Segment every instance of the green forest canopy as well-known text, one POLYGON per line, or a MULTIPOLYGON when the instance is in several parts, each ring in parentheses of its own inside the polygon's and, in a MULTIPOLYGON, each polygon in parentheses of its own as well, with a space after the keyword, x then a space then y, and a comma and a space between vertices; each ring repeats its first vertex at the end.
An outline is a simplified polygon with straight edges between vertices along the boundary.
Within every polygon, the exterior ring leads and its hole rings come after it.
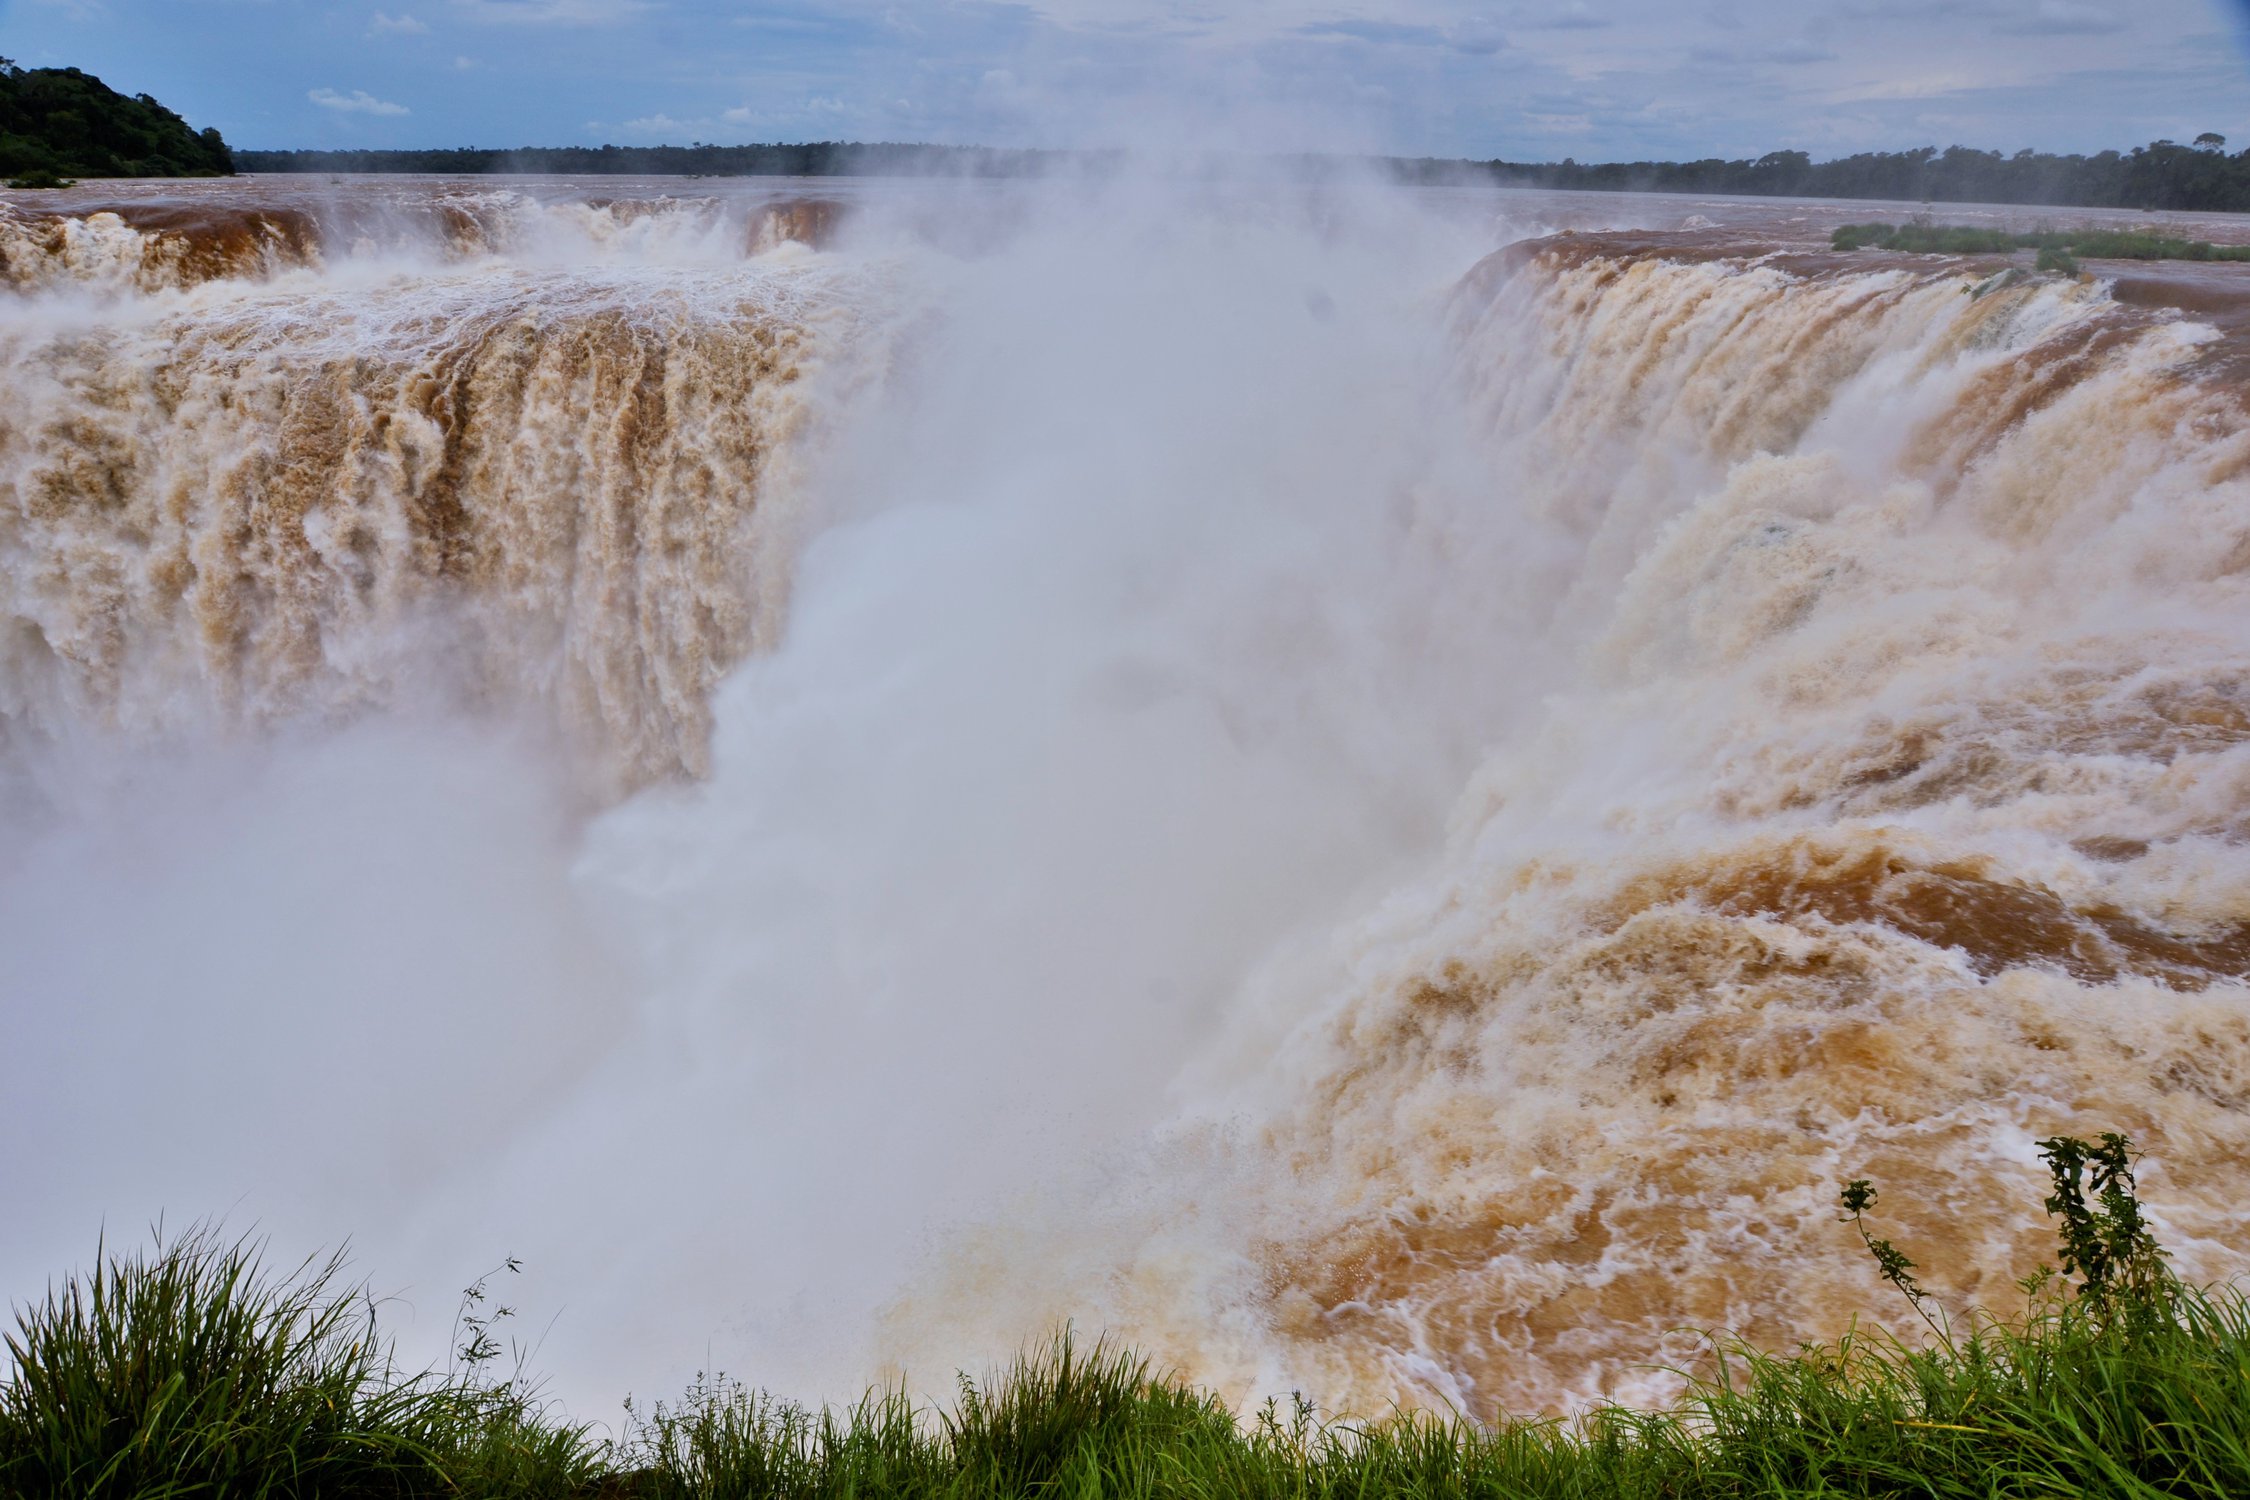
POLYGON ((128 98, 76 68, 25 70, 0 57, 0 176, 160 177, 230 175, 236 169, 229 149, 216 128, 196 132, 180 117, 146 94, 128 98))
POLYGON ((2191 146, 2163 140, 2125 152, 2062 155, 2021 150, 2010 155, 1960 146, 1864 153, 1817 163, 1802 151, 1774 151, 1754 160, 1580 164, 1571 160, 1545 165, 1478 164, 1498 177, 1552 189, 1665 191, 1853 199, 1924 200, 2190 211, 2250 211, 2250 151, 2229 155, 2224 137, 2206 132, 2191 146))

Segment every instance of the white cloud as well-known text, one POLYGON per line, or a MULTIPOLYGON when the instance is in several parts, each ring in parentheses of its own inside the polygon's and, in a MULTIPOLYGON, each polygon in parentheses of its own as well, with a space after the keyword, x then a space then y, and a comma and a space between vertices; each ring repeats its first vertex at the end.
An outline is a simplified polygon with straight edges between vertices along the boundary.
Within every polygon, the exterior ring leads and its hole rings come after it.
POLYGON ((1762 63, 1794 65, 1838 60, 1838 53, 1807 39, 1797 39, 1766 47, 1700 47, 1691 49, 1689 56, 1692 62, 1728 67, 1740 67, 1762 63))
POLYGON ((1497 25, 1483 18, 1473 18, 1448 29, 1448 39, 1455 51, 1478 56, 1493 55, 1507 46, 1506 38, 1497 25))
POLYGON ((1611 20, 1590 10, 1583 0, 1571 0, 1567 4, 1533 11, 1518 18, 1515 24, 1532 29, 1601 29, 1612 25, 1611 20))
POLYGON ((1967 18, 2008 17, 2023 8, 2006 4, 2001 0, 1845 0, 1838 10, 1842 16, 1894 25, 1924 22, 1948 23, 1967 18))
POLYGON ((369 35, 427 35, 431 29, 426 23, 411 14, 403 13, 395 17, 379 11, 372 17, 369 27, 369 35))
POLYGON ((2088 35, 2113 33, 2124 29, 2127 23, 2104 6, 2077 0, 2038 0, 2037 4, 2026 14, 2005 23, 1999 28, 2010 33, 2041 35, 2088 35))
POLYGON ((347 95, 326 87, 310 90, 306 97, 312 102, 324 108, 345 113, 362 113, 378 116, 405 116, 411 112, 403 105, 379 99, 361 90, 356 90, 347 95))
POLYGON ((1837 59, 1838 53, 1809 40, 1797 39, 1779 44, 1764 51, 1761 55, 1766 60, 1779 63, 1791 64, 1830 61, 1837 59))
MULTIPOLYGON (((751 132, 775 133, 796 129, 832 128, 836 122, 857 118, 860 112, 841 95, 817 95, 794 100, 784 107, 741 105, 722 109, 711 133, 727 139, 738 139, 751 132)), ((979 83, 976 94, 980 102, 995 102, 988 97, 996 87, 990 75, 979 83)), ((704 122, 688 121, 683 125, 696 126, 704 122)), ((1006 97, 996 102, 1007 103, 1006 97)))
POLYGON ((1967 74, 1943 74, 1937 75, 1896 77, 1842 89, 1829 96, 1837 102, 1906 101, 1938 98, 1967 93, 1989 85, 2013 82, 1984 78, 1967 74))
POLYGON ((476 60, 466 55, 457 55, 453 60, 452 66, 459 71, 467 71, 476 69, 479 65, 476 60))
POLYGON ((453 0, 456 7, 467 19, 489 23, 535 25, 599 25, 623 22, 652 8, 652 0, 453 0))

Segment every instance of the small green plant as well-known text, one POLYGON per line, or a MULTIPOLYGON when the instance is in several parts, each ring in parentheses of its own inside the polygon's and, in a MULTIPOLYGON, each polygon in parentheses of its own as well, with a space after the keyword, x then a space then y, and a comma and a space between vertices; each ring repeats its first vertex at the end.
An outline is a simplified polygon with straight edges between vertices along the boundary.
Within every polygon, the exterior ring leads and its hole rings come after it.
POLYGON ((44 168, 33 168, 16 174, 7 181, 8 188, 16 190, 47 190, 68 188, 76 185, 76 181, 44 168))
MULTIPOLYGON (((2051 1191, 2042 1204, 2056 1224, 2060 1272, 2066 1286, 2075 1275, 2074 1299, 2096 1323, 2143 1321, 2164 1313, 2176 1288, 2165 1251, 2155 1239, 2138 1198, 2134 1164, 2140 1158, 2125 1135, 2106 1131, 2094 1142, 2061 1134, 2036 1143, 2050 1173, 2051 1191)), ((1855 1227, 1883 1279, 1897 1288, 1942 1337, 1948 1330, 1931 1312, 1931 1297, 1912 1274, 1918 1266, 1889 1240, 1873 1236, 1864 1215, 1877 1204, 1877 1191, 1867 1179, 1853 1179, 1840 1192, 1843 1221, 1855 1227)), ((2056 1271, 2044 1265, 2018 1283, 2034 1299, 2052 1283, 2056 1271)))
POLYGON ((1932 1314, 1929 1295, 1912 1274, 1917 1265, 1888 1239, 1875 1237, 1865 1223, 1865 1213, 1876 1205, 1878 1193, 1867 1179, 1853 1179, 1843 1189, 1839 1198, 1845 1220, 1853 1226, 1876 1263, 1879 1276, 1906 1296, 1918 1315, 1943 1337, 1947 1331, 1940 1317, 1932 1314))
POLYGON ((2068 276, 2077 276, 2080 270, 2077 260, 2065 249, 2052 245, 2040 247, 2034 265, 2037 271, 2057 273, 2068 276))
MULTIPOLYGON (((461 1295, 461 1302, 456 1314, 452 1342, 458 1369, 465 1370, 471 1380, 480 1377, 485 1367, 503 1351, 494 1329, 514 1315, 514 1308, 498 1303, 489 1311, 484 1310, 490 1279, 501 1274, 520 1274, 521 1262, 511 1255, 501 1264, 479 1276, 461 1295)), ((517 1367, 520 1373, 523 1361, 520 1347, 517 1352, 517 1367)))
POLYGON ((2134 1164, 2139 1158, 2127 1136, 2105 1131, 2096 1143, 2060 1134, 2037 1143, 2049 1170, 2053 1190, 2043 1206, 2057 1221, 2060 1269, 2064 1277, 2077 1276, 2076 1295, 2100 1320, 2144 1319, 2166 1310, 2174 1284, 2167 1253, 2155 1239, 2138 1198, 2134 1164))

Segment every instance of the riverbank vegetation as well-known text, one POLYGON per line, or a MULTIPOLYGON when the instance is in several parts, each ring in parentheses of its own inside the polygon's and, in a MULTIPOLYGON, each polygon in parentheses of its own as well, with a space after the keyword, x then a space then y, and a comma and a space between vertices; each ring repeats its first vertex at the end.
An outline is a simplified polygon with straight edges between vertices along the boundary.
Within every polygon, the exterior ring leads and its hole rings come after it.
POLYGON ((2026 249, 2038 250, 2043 257, 2147 260, 2250 261, 2250 246, 2218 245, 2154 232, 2110 229, 2048 230, 2017 232, 1966 226, 1868 223, 1842 226, 1832 233, 1832 247, 1843 252, 1869 248, 1906 252, 1958 255, 2005 254, 2026 249))
POLYGON ((232 154, 215 127, 196 132, 179 116, 146 94, 127 98, 78 68, 23 69, 0 57, 0 176, 21 187, 61 186, 70 177, 161 177, 230 175, 234 169, 232 154))
POLYGON ((680 1399, 638 1409, 614 1439, 563 1419, 517 1380, 492 1377, 499 1310, 470 1289, 452 1369, 404 1378, 391 1366, 365 1293, 342 1285, 333 1259, 269 1276, 251 1246, 195 1232, 139 1254, 107 1255, 19 1313, 0 1396, 0 1493, 13 1497, 598 1496, 670 1500, 897 1496, 1494 1497, 2216 1497, 2250 1494, 2250 1306, 2238 1291, 2195 1289, 2175 1279, 2140 1210, 2127 1141, 2046 1140, 2060 1264, 2026 1278, 2022 1312, 1949 1321, 1916 1278, 1914 1261, 1876 1232, 1877 1192, 1863 1180, 1844 1188, 1841 1217, 1922 1325, 1913 1341, 1858 1327, 1836 1343, 1778 1356, 1722 1341, 1677 1407, 1485 1426, 1431 1415, 1331 1420, 1299 1396, 1240 1421, 1217 1397, 1168 1379, 1123 1350, 1060 1339, 934 1411, 884 1391, 843 1412, 811 1410, 700 1376, 680 1399))
POLYGON ((1805 151, 1777 150, 1755 159, 1534 165, 1482 164, 1527 186, 1555 189, 1649 191, 1705 194, 2042 205, 2184 211, 2250 211, 2250 151, 2228 153, 2224 137, 2209 133, 2186 145, 2163 139, 2125 152, 2110 150, 2088 155, 2019 150, 2011 154, 1959 146, 1861 153, 1817 163, 1805 151))

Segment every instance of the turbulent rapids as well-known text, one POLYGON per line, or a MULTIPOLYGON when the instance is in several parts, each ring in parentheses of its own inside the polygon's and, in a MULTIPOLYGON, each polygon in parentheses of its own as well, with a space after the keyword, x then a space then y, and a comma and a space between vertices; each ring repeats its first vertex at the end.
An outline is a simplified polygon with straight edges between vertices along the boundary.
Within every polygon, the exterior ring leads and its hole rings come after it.
POLYGON ((777 612, 782 580, 758 574, 753 529, 764 473, 803 415, 791 398, 807 355, 808 321, 835 304, 821 269, 744 271, 742 257, 824 231, 834 205, 785 202, 733 223, 704 204, 591 204, 560 211, 498 194, 324 225, 305 207, 138 206, 0 220, 0 259, 18 288, 158 291, 240 276, 265 280, 257 289, 88 309, 65 300, 25 306, 3 338, 14 375, 0 391, 0 470, 7 474, 6 607, 13 626, 0 674, 9 735, 48 733, 88 715, 137 731, 208 713, 259 721, 380 706, 432 663, 397 646, 439 610, 458 691, 537 698, 581 747, 589 776, 607 790, 703 770, 709 691, 777 612), (542 212, 599 246, 657 226, 705 254, 656 276, 646 264, 560 270, 502 261, 493 249, 535 235, 542 212), (440 264, 425 274, 347 287, 315 274, 331 241, 358 255, 420 251, 440 264))
MULTIPOLYGON (((2244 569, 2250 566, 2250 439, 2228 349, 2206 325, 2118 306, 2100 283, 2018 282, 1973 271, 1809 269, 1550 244, 1468 280, 1456 306, 1462 358, 1482 409, 1542 482, 1527 498, 1586 548, 1559 606, 1583 631, 1582 675, 1474 776, 1441 864, 1358 925, 1289 1043, 1291 1094, 1229 1151, 1255 1154, 1256 1208, 1226 1208, 1246 1261, 1237 1284, 1276 1360, 1314 1388, 1520 1411, 1569 1393, 1651 1393, 1637 1366, 1690 1348, 1673 1330, 1735 1328, 1784 1347, 1880 1302, 1853 1244, 1831 1230, 1836 1182, 1870 1172, 1893 1191, 1908 1242, 1947 1269, 1950 1300, 2004 1305, 2040 1252, 2031 1139, 2112 1119, 2162 1161, 2166 1223, 2199 1276, 2240 1272, 2250 1143, 2250 864, 2242 857, 2250 717, 2244 569)), ((1232 1337, 1196 1358, 1242 1373, 1232 1337)), ((1129 1303, 1175 1342, 1192 1326, 1129 1303)))
MULTIPOLYGON (((89 757, 131 782, 174 757, 291 755, 372 732, 494 734, 502 767, 552 781, 562 848, 528 841, 556 907, 485 923, 433 980, 505 1052, 557 1035, 493 1114, 416 1132, 368 1118, 369 1196, 282 1187, 258 1108, 190 1171, 112 1171, 133 1137, 0 1177, 19 1212, 0 1270, 46 1265, 92 1222, 253 1206, 290 1231, 392 1248, 435 1286, 488 1243, 549 1263, 567 1389, 597 1395, 729 1340, 752 1377, 851 1383, 900 1364, 928 1380, 1073 1318, 1244 1398, 1296 1386, 1334 1407, 1453 1403, 1481 1416, 1664 1393, 1703 1329, 1786 1345, 1889 1310, 1832 1207, 1840 1179, 1873 1176, 1943 1301, 2005 1305, 2038 1256, 2036 1137, 2120 1128, 2147 1148, 2160 1236, 2201 1279, 2250 1272, 2250 284, 2228 267, 2039 276, 2005 262, 1825 252, 1839 210, 1475 195, 1198 198, 1171 190, 900 188, 841 198, 266 186, 191 202, 82 199, 0 220, 0 772, 10 789, 8 1051, 63 1058, 45 1107, 92 1121, 73 1086, 160 1059, 93 1045, 174 1006, 84 950, 142 941, 136 919, 49 930, 105 887, 102 802, 73 792, 89 757), (568 1015, 508 975, 586 928, 618 977, 568 1015), (589 1177, 616 1196, 591 1214, 560 1208, 589 1177)), ((379 1033, 385 1017, 320 999, 336 971, 283 873, 259 883, 310 1038, 379 1033)), ((272 810, 254 796, 134 858, 183 873, 272 810)), ((472 1077, 407 1047, 357 1090, 432 1101, 472 1077)), ((154 1088, 251 1095, 303 1057, 154 1088)), ((164 973, 238 940, 227 920, 172 939, 164 973)), ((450 890, 451 844, 401 865, 450 890)))

